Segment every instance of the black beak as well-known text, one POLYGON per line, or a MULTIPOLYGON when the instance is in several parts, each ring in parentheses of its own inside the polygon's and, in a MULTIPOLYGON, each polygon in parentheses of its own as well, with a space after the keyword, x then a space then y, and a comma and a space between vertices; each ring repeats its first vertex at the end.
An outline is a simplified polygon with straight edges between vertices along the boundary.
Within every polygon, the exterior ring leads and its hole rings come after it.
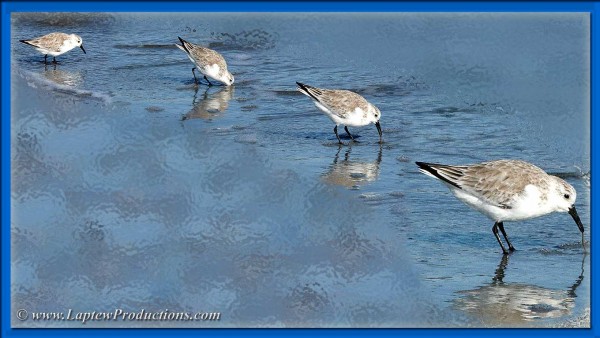
POLYGON ((81 50, 85 53, 83 54, 86 54, 86 52, 83 46, 84 45, 80 45, 81 50))
POLYGON ((582 223, 574 205, 569 209, 568 213, 572 216, 572 217, 576 223, 579 229, 582 234, 584 233, 584 227, 582 223))
POLYGON ((381 127, 379 122, 378 120, 375 124, 376 127, 378 131, 380 138, 379 144, 380 143, 382 143, 382 132, 381 127))

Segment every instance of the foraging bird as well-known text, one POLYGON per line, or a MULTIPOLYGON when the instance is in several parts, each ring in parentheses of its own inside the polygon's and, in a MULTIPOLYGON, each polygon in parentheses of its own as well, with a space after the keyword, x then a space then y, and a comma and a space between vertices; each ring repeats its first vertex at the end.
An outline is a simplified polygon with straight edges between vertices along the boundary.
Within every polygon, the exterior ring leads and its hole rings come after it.
POLYGON ((45 55, 44 62, 47 63, 47 56, 49 55, 53 56, 53 63, 57 63, 56 57, 69 51, 76 47, 80 47, 84 54, 86 53, 82 43, 82 38, 78 35, 55 32, 34 39, 24 40, 18 40, 21 42, 33 46, 41 53, 45 55))
POLYGON ((361 96, 353 92, 346 90, 334 90, 317 88, 297 82, 298 87, 298 91, 310 97, 318 108, 322 111, 335 123, 334 132, 338 140, 339 144, 343 144, 341 141, 337 131, 338 125, 344 125, 344 129, 353 142, 355 140, 348 130, 348 126, 357 127, 363 126, 374 123, 378 131, 380 139, 379 142, 382 143, 382 131, 379 121, 381 117, 381 111, 361 96))
POLYGON ((416 162, 422 173, 440 180, 447 185, 457 198, 495 221, 492 230, 504 254, 508 254, 498 234, 498 228, 507 242, 510 252, 515 250, 508 238, 503 225, 503 221, 515 221, 524 220, 541 216, 554 212, 567 212, 572 216, 582 235, 582 244, 584 244, 584 227, 575 208, 576 192, 572 186, 559 177, 549 175, 541 169, 529 163, 518 160, 497 160, 478 164, 455 166, 420 162, 416 162))
POLYGON ((184 51, 189 58, 195 65, 192 71, 196 84, 199 84, 194 70, 198 69, 204 76, 209 85, 212 85, 207 76, 228 86, 232 85, 234 82, 234 77, 228 70, 226 61, 221 54, 211 49, 193 44, 178 37, 182 45, 174 44, 180 49, 184 51))

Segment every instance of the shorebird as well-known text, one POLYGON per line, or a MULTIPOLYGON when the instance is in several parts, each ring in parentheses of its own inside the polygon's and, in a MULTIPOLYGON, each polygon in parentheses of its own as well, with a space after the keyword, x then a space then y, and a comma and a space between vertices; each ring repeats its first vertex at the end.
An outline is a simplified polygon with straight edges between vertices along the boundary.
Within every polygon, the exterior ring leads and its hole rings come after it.
POLYGON ((195 71, 197 68, 204 76, 209 85, 212 85, 207 76, 228 86, 232 85, 234 82, 234 76, 228 71, 227 64, 223 56, 214 50, 191 43, 179 37, 178 37, 182 45, 175 44, 179 49, 183 50, 195 66, 192 70, 196 85, 198 82, 195 71))
POLYGON ((86 53, 82 43, 82 38, 75 34, 70 34, 55 32, 37 38, 26 40, 18 40, 21 42, 33 46, 41 53, 45 55, 44 62, 47 63, 47 56, 49 55, 53 56, 53 63, 57 63, 56 57, 69 51, 76 47, 80 47, 84 54, 86 53))
POLYGON ((582 235, 582 244, 584 244, 584 227, 575 208, 576 192, 572 186, 559 177, 549 175, 537 166, 518 160, 498 160, 476 164, 455 166, 420 162, 416 162, 422 173, 440 180, 446 185, 459 200, 482 213, 495 221, 492 231, 501 247, 504 254, 508 254, 498 234, 498 228, 506 241, 511 252, 515 250, 508 238, 503 225, 503 221, 520 221, 545 215, 554 212, 567 212, 572 216, 582 235))
POLYGON ((339 125, 343 125, 346 132, 353 142, 354 138, 348 130, 348 126, 359 127, 374 123, 378 131, 380 139, 379 142, 382 143, 382 130, 379 122, 381 115, 380 110, 361 96, 353 92, 346 90, 336 90, 317 88, 297 82, 298 87, 298 91, 310 97, 318 108, 322 111, 335 123, 334 132, 338 140, 339 144, 343 144, 338 134, 337 129, 339 125))

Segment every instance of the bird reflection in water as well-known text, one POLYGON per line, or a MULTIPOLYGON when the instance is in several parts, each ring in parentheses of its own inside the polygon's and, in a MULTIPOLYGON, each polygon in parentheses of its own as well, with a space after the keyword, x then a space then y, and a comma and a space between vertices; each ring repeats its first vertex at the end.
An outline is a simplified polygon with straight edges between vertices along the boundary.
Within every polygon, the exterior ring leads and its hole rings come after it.
POLYGON ((377 158, 374 162, 355 161, 349 160, 352 147, 349 147, 345 153, 343 160, 339 159, 342 147, 339 147, 332 164, 327 172, 322 175, 322 178, 325 182, 350 188, 356 188, 374 181, 378 178, 380 170, 380 165, 382 158, 382 146, 380 146, 377 158))
POLYGON ((83 82, 83 76, 78 72, 72 72, 64 70, 57 69, 56 64, 52 65, 45 65, 43 74, 45 78, 61 86, 65 86, 71 88, 75 88, 80 87, 83 82))
POLYGON ((572 285, 566 290, 558 290, 520 283, 504 283, 505 272, 510 256, 504 255, 496 270, 491 283, 472 290, 458 292, 462 296, 455 301, 456 308, 476 317, 485 326, 527 326, 535 320, 566 317, 571 314, 575 304, 576 290, 582 282, 584 277, 584 265, 586 254, 583 257, 581 272, 572 285))
POLYGON ((221 116, 228 109, 229 101, 232 99, 234 91, 234 86, 220 86, 218 87, 215 86, 211 87, 206 87, 201 98, 197 98, 198 90, 203 87, 197 87, 196 90, 193 101, 193 108, 187 113, 182 116, 181 120, 195 119, 196 118, 210 120, 221 116), (217 87, 217 91, 213 90, 217 87))

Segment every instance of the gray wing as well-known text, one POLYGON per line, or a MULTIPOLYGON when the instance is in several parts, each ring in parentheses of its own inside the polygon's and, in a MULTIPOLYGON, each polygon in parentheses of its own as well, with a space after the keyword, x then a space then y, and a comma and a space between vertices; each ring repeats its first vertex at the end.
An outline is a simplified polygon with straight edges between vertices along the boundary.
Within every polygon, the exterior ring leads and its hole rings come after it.
POLYGON ((527 185, 532 184, 544 184, 538 179, 540 172, 546 174, 542 170, 528 163, 522 161, 506 160, 501 160, 472 165, 460 166, 455 166, 436 164, 417 162, 422 171, 441 180, 450 185, 465 191, 483 200, 492 205, 507 209, 512 208, 512 204, 515 197, 522 193, 527 185))
POLYGON ((22 42, 38 48, 42 48, 49 51, 58 52, 60 51, 60 46, 62 46, 63 42, 69 35, 62 33, 55 32, 57 33, 52 33, 36 38, 28 40, 19 40, 22 42))
POLYGON ((183 46, 176 45, 179 47, 184 49, 192 58, 202 65, 209 65, 218 64, 221 69, 228 69, 225 61, 221 54, 211 49, 197 45, 191 43, 181 38, 179 38, 183 46))
POLYGON ((298 88, 299 91, 328 108, 333 113, 343 118, 345 118, 347 114, 354 111, 357 107, 366 112, 368 109, 368 103, 362 96, 347 90, 333 90, 317 88, 297 82, 298 88))

